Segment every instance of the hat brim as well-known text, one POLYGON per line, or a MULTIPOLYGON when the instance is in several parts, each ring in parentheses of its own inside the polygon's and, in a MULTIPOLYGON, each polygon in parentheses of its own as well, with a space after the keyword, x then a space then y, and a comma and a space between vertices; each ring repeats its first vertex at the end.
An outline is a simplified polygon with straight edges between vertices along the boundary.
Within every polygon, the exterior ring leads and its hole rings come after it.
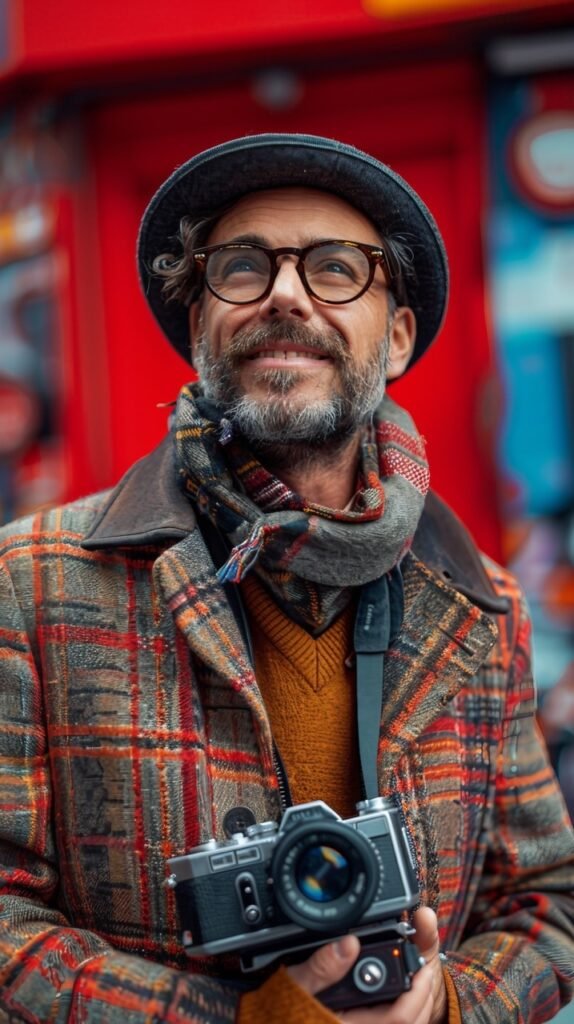
POLYGON ((384 164, 351 146, 332 140, 309 135, 265 134, 239 138, 202 152, 177 169, 163 184, 152 198, 142 218, 138 240, 138 267, 145 297, 157 322, 175 349, 189 362, 190 358, 189 319, 187 309, 177 302, 166 302, 162 292, 163 280, 152 271, 153 259, 172 248, 182 216, 205 217, 235 202, 247 193, 281 187, 303 187, 319 189, 339 196, 366 215, 383 236, 398 236, 411 250, 413 275, 405 279, 408 302, 416 317, 417 331, 416 342, 409 366, 416 362, 436 337, 444 318, 448 296, 448 265, 444 244, 437 225, 428 208, 406 181, 384 164))

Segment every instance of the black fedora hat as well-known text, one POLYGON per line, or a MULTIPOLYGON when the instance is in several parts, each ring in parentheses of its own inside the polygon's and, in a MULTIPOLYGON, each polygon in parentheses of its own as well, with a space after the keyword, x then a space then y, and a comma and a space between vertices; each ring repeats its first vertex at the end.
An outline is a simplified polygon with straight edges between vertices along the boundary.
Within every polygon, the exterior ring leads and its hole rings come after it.
POLYGON ((425 204, 404 179, 373 157, 347 144, 317 136, 293 134, 262 134, 238 138, 203 151, 175 170, 153 196, 143 216, 138 237, 138 268, 146 300, 165 335, 180 354, 189 361, 189 327, 187 311, 179 302, 166 302, 162 292, 163 279, 152 270, 154 258, 167 251, 172 252, 182 216, 206 217, 228 206, 249 192, 289 186, 315 188, 338 195, 366 215, 383 236, 396 236, 412 251, 412 273, 404 279, 407 301, 416 316, 417 338, 410 366, 421 356, 437 335, 445 314, 448 292, 448 264, 443 241, 435 221, 425 204))

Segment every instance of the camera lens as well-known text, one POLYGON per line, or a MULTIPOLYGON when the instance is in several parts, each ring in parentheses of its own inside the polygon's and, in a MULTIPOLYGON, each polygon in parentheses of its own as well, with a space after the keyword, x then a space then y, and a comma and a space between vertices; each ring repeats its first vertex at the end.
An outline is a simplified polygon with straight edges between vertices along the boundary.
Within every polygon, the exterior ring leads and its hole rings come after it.
POLYGON ((277 903, 288 919, 307 929, 327 933, 350 927, 358 921, 373 901, 380 876, 380 864, 374 847, 364 835, 340 822, 305 822, 292 828, 279 840, 273 855, 271 870, 277 903))
POLYGON ((331 846, 311 846, 303 852, 296 866, 295 874, 297 883, 302 893, 309 899, 315 902, 329 902, 338 898, 348 889, 351 878, 351 869, 348 859, 338 850, 331 846))

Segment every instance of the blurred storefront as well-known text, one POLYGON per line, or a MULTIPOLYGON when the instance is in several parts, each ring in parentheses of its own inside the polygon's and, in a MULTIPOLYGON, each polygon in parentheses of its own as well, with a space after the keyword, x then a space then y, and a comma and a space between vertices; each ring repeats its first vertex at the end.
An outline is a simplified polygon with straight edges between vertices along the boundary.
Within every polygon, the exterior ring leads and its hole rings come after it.
POLYGON ((39 127, 26 111, 13 108, 0 116, 0 517, 5 520, 19 513, 21 509, 56 500, 65 492, 64 453, 65 440, 60 411, 63 394, 62 368, 64 364, 62 345, 63 333, 58 317, 60 287, 65 256, 56 239, 57 201, 52 188, 59 161, 51 132, 39 127))
POLYGON ((574 413, 574 2, 564 0, 294 0, 283 6, 256 1, 195 5, 175 0, 161 7, 128 0, 79 7, 76 0, 0 0, 0 519, 110 485, 165 432, 166 408, 190 370, 166 345, 148 314, 136 280, 133 252, 141 210, 168 171, 200 148, 240 134, 263 131, 303 131, 332 135, 371 151, 406 175, 435 212, 450 252, 453 295, 441 342, 393 393, 412 408, 429 447, 434 487, 455 507, 489 555, 511 562, 526 587, 535 617, 537 670, 548 699, 546 728, 561 762, 564 787, 574 802, 574 771, 570 741, 574 724, 573 437, 574 413))
POLYGON ((571 809, 574 814, 574 518, 574 74, 514 76, 492 82, 489 103, 491 198, 488 215, 490 288, 504 404, 498 451, 504 554, 527 593, 533 618, 535 667, 541 692, 542 720, 571 809))

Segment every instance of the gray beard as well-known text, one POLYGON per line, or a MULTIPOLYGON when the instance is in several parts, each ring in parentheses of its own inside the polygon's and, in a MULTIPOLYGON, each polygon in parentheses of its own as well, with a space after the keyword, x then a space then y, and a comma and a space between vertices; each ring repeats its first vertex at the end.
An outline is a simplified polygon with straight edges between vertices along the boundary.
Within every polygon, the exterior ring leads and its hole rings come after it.
POLYGON ((358 365, 350 354, 344 338, 335 329, 318 333, 295 323, 274 323, 267 326, 239 332, 225 353, 217 358, 213 357, 209 340, 204 333, 197 342, 195 362, 205 396, 219 404, 224 415, 262 459, 278 468, 334 459, 365 424, 371 421, 385 394, 387 357, 389 340, 388 329, 377 350, 377 357, 367 365, 358 365), (267 386, 269 397, 265 402, 243 394, 239 383, 240 361, 261 345, 275 340, 297 342, 331 357, 339 374, 340 391, 318 400, 299 403, 291 394, 306 376, 305 369, 263 369, 257 376, 257 381, 267 386))

